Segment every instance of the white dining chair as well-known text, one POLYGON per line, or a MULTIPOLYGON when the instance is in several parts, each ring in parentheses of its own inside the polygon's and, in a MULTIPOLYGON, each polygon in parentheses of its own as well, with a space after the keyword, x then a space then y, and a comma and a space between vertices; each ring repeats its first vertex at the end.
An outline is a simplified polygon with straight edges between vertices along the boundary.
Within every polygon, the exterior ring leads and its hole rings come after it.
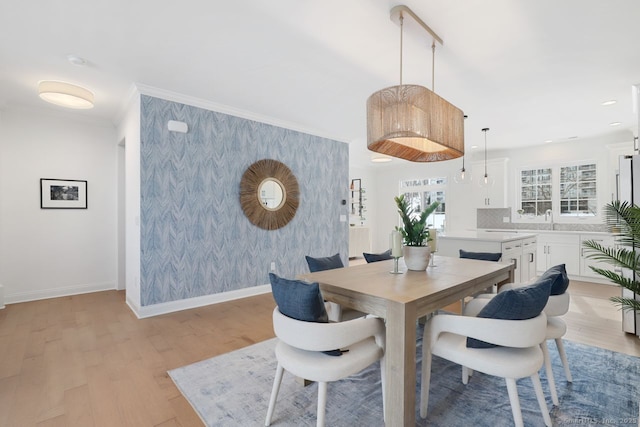
MULTIPOLYGON (((330 270, 344 267, 339 253, 337 253, 332 256, 324 257, 318 257, 304 256, 310 272, 314 272, 330 270)), ((357 318, 363 317, 367 314, 351 308, 343 307, 337 303, 327 301, 325 305, 328 315, 330 321, 335 322, 340 322, 357 318)))
POLYGON ((431 373, 431 364, 433 355, 446 359, 469 369, 500 377, 505 378, 514 421, 517 427, 523 427, 523 421, 516 384, 517 379, 529 377, 532 382, 545 425, 551 427, 551 422, 538 373, 543 364, 543 354, 539 344, 545 339, 546 317, 545 313, 540 313, 537 317, 525 320, 508 320, 452 315, 437 315, 432 318, 425 329, 423 340, 423 357, 420 405, 420 416, 425 419, 427 414, 431 373), (467 336, 499 346, 492 348, 467 348, 467 336))
POLYGON ((265 426, 270 426, 284 370, 298 377, 318 383, 317 427, 324 426, 327 391, 327 383, 339 380, 357 373, 379 360, 381 374, 383 415, 384 411, 385 372, 384 365, 384 348, 385 326, 382 319, 374 317, 365 317, 337 323, 318 323, 297 320, 283 315, 276 306, 273 315, 273 327, 278 340, 275 351, 277 362, 277 367, 265 423, 265 426), (339 356, 328 355, 322 352, 336 349, 347 350, 339 356))
MULTIPOLYGON (((549 340, 554 340, 562 363, 567 381, 572 384, 572 378, 565 350, 563 344, 562 337, 566 334, 567 328, 565 321, 560 317, 564 315, 568 312, 570 304, 570 295, 567 290, 563 294, 557 295, 550 295, 547 304, 543 310, 547 316, 546 336, 544 341, 540 344, 544 357, 544 365, 552 401, 554 405, 559 406, 559 400, 547 342, 549 340)), ((465 315, 476 315, 487 301, 488 302, 496 294, 482 294, 477 296, 477 303, 469 309, 465 309, 465 315), (484 298, 485 302, 481 302, 484 298)), ((527 283, 522 284, 507 284, 500 288, 500 292, 527 285, 527 283)), ((463 369, 463 381, 466 374, 463 369)))

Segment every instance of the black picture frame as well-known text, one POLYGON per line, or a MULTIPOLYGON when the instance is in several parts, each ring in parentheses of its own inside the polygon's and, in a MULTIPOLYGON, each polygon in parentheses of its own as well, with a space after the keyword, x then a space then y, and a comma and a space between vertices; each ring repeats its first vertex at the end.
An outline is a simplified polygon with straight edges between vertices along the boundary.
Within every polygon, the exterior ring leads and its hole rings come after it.
POLYGON ((40 205, 41 209, 87 209, 87 180, 56 179, 40 178, 40 205))

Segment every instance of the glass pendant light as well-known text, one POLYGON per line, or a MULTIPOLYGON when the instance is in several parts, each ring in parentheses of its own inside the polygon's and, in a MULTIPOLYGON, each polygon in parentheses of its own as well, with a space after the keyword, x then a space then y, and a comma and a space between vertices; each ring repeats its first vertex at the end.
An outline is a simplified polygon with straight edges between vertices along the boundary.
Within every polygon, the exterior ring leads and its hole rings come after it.
POLYGON ((485 188, 493 186, 494 182, 493 177, 489 176, 487 172, 487 138, 486 133, 491 129, 487 128, 483 128, 482 131, 484 134, 484 144, 485 142, 484 151, 484 175, 479 181, 480 187, 485 188))
MULTIPOLYGON (((463 153, 462 160, 462 168, 459 170, 457 172, 454 176, 454 182, 461 185, 470 184, 472 180, 472 174, 466 171, 465 166, 465 157, 463 153)), ((466 120, 468 116, 464 114, 463 118, 466 120)))

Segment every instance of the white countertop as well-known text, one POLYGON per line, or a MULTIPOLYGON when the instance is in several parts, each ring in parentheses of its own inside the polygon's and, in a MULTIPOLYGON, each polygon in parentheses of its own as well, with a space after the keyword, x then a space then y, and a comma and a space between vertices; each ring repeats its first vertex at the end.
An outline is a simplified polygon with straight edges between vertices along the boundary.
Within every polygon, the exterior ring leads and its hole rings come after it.
POLYGON ((585 234, 608 235, 612 234, 609 232, 594 231, 578 230, 556 230, 534 229, 530 230, 524 229, 482 229, 476 231, 480 232, 491 233, 522 234, 585 234))
POLYGON ((475 240, 497 242, 506 242, 528 238, 537 236, 535 232, 523 232, 519 229, 518 232, 494 231, 489 231, 480 230, 476 231, 469 231, 449 232, 437 235, 439 239, 466 240, 474 239, 475 240))

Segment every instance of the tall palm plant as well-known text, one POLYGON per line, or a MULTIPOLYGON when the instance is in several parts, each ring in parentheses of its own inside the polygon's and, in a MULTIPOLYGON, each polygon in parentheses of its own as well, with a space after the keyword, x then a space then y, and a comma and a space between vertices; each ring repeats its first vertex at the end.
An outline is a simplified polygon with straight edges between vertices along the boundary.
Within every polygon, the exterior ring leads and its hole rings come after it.
MULTIPOLYGON (((620 244, 613 248, 604 246, 593 240, 582 242, 587 251, 588 258, 607 263, 613 266, 614 270, 608 270, 601 268, 589 266, 594 272, 623 287, 640 295, 640 207, 627 202, 613 201, 605 206, 605 222, 611 229, 616 230, 616 240, 620 244), (621 267, 636 273, 631 277, 624 277, 619 269, 617 273, 614 267, 621 267)), ((611 301, 623 310, 640 310, 640 302, 632 298, 612 297, 611 301)))

